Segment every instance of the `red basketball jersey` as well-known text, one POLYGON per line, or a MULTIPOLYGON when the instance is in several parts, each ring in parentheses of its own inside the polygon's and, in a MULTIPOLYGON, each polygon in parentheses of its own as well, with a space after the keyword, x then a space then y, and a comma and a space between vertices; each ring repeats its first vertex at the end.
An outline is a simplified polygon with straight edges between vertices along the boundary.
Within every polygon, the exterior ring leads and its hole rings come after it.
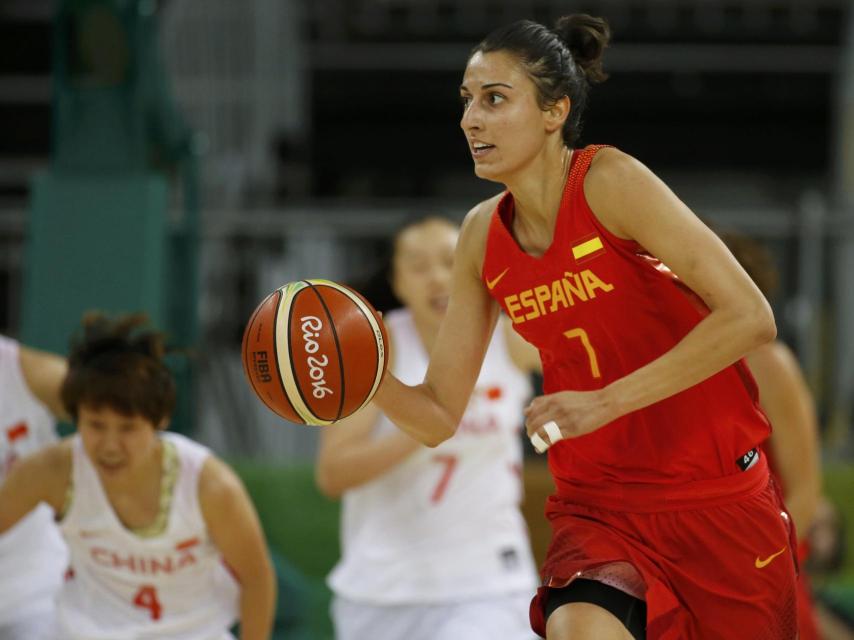
MULTIPOLYGON (((599 145, 575 151, 550 246, 539 259, 523 252, 511 234, 515 203, 509 192, 500 200, 490 223, 482 273, 486 287, 513 321, 516 332, 539 349, 544 371, 544 392, 598 389, 638 369, 670 350, 709 312, 705 304, 664 265, 636 242, 617 238, 602 226, 588 205, 583 190, 583 181, 599 145)), ((740 361, 708 379, 673 396, 626 415, 588 435, 559 442, 549 450, 549 466, 559 483, 605 495, 619 495, 626 483, 662 485, 717 478, 740 472, 737 461, 767 437, 771 429, 757 404, 757 388, 746 365, 740 361)))

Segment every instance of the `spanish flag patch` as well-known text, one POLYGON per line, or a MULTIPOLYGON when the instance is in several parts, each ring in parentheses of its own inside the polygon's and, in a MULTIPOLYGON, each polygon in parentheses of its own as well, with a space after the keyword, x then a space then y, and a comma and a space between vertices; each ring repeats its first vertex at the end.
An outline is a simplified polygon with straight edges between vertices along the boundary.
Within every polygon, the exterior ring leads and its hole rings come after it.
POLYGON ((578 241, 573 245, 572 250, 574 259, 578 262, 585 261, 593 258, 604 251, 604 246, 600 237, 594 234, 592 237, 589 236, 578 241))

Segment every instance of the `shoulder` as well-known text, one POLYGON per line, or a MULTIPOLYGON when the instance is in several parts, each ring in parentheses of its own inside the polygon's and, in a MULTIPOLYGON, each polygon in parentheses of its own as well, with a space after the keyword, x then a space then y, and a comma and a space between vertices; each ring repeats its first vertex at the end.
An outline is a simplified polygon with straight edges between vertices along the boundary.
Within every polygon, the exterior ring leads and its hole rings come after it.
POLYGON ((466 215, 463 221, 461 231, 461 237, 466 236, 482 236, 484 240, 494 211, 505 194, 505 192, 501 192, 492 197, 480 202, 471 209, 466 215))
POLYGON ((199 461, 198 464, 202 464, 207 458, 213 455, 208 447, 182 434, 166 430, 163 430, 158 434, 162 441, 168 442, 175 447, 181 457, 199 461))
POLYGON ((56 354, 40 350, 24 345, 19 345, 19 357, 22 369, 26 375, 32 375, 35 369, 48 367, 52 369, 61 371, 64 374, 67 369, 67 362, 65 358, 56 354))
POLYGON ((681 210, 684 206, 666 185, 644 164, 632 156, 617 149, 608 147, 597 152, 584 179, 583 190, 585 198, 592 211, 603 225, 620 238, 634 238, 637 232, 642 232, 659 219, 662 212, 676 207, 681 210))
POLYGON ((645 176, 651 175, 651 171, 642 163, 632 156, 614 147, 606 147, 597 151, 593 157, 584 182, 585 192, 588 192, 591 188, 596 189, 606 187, 610 189, 627 185, 625 180, 636 180, 645 176))
POLYGON ((38 492, 57 512, 64 503, 67 491, 71 483, 73 460, 72 441, 69 437, 59 442, 42 448, 37 452, 18 462, 13 468, 15 474, 20 481, 33 488, 38 487, 38 492))
POLYGON ((230 466, 211 453, 205 460, 199 473, 198 489, 199 499, 203 510, 215 509, 219 506, 227 504, 238 497, 243 495, 244 491, 243 485, 236 473, 230 466))
POLYGON ((774 340, 759 347, 746 356, 746 360, 753 374, 758 377, 768 375, 772 376, 782 372, 800 374, 800 366, 794 353, 786 344, 779 340, 774 340))
POLYGON ((482 224, 488 224, 492 214, 495 210, 502 198, 505 196, 506 192, 502 191, 487 199, 480 202, 470 209, 465 218, 464 225, 469 224, 473 224, 475 220, 482 224))
POLYGON ((19 352, 19 360, 21 373, 24 381, 32 394, 56 416, 64 419, 68 419, 60 397, 62 385, 68 372, 67 360, 61 356, 20 345, 19 352))
POLYGON ((468 212, 462 223, 458 245, 458 253, 474 260, 479 270, 485 251, 489 227, 494 211, 506 193, 502 192, 479 203, 468 212))
POLYGON ((67 437, 56 443, 43 447, 26 459, 26 461, 31 462, 35 468, 49 476, 54 477, 70 477, 71 470, 73 462, 73 436, 67 437))
POLYGON ((228 464, 211 454, 205 461, 199 476, 198 492, 199 508, 205 524, 212 533, 227 530, 237 531, 246 521, 246 515, 252 511, 252 501, 243 483, 235 471, 228 464))

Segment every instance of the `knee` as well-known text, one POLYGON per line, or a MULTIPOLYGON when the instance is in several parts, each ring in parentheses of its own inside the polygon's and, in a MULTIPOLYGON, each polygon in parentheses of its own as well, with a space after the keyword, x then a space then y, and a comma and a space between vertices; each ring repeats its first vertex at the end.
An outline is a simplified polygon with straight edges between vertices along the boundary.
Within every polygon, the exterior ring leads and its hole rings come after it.
POLYGON ((632 640, 632 636, 628 632, 623 624, 612 614, 606 610, 596 605, 582 602, 576 602, 561 605, 547 619, 546 636, 548 640, 632 640))

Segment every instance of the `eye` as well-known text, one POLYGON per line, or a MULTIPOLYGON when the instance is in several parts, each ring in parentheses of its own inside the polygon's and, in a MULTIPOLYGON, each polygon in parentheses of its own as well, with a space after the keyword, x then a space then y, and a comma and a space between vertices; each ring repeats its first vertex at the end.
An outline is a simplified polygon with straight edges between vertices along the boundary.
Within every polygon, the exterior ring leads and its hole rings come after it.
POLYGON ((464 109, 468 107, 471 101, 471 97, 469 96, 461 95, 460 97, 460 101, 463 108, 464 109))
POLYGON ((505 96, 499 93, 495 92, 490 92, 487 98, 489 104, 494 105, 501 103, 505 100, 505 96))

